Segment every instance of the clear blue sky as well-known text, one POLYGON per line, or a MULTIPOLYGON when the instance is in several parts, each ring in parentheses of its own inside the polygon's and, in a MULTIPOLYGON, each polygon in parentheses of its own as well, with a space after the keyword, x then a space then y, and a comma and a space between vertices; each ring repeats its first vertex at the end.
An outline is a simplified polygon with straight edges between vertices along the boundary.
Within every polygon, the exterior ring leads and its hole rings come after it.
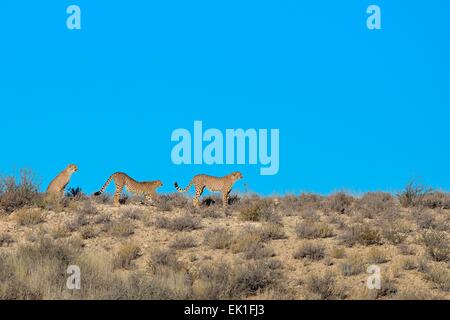
MULTIPOLYGON (((413 177, 436 188, 450 189, 450 28, 449 22, 450 2, 442 0, 388 1, 384 0, 290 1, 105 1, 98 0, 44 1, 1 0, 0 5, 0 76, 1 142, 0 173, 13 174, 23 167, 32 168, 41 179, 44 188, 53 177, 69 163, 76 163, 81 170, 73 176, 71 186, 80 186, 88 193, 100 188, 108 176, 115 171, 124 171, 139 180, 161 179, 166 183, 161 191, 173 191, 172 182, 177 180, 183 187, 194 174, 201 172, 218 175, 241 169, 249 189, 264 194, 307 191, 326 193, 343 189, 358 192, 373 190, 399 190, 413 177), (259 176, 259 166, 174 166, 171 161, 171 131, 177 128, 192 128, 193 120, 202 120, 206 128, 280 128, 280 172, 274 176, 259 176), (375 3, 382 8, 382 31, 369 31, 366 27, 366 7, 375 3), (82 11, 82 30, 71 31, 66 28, 66 6, 78 4, 82 11)), ((243 182, 238 182, 237 189, 244 190, 243 182)))

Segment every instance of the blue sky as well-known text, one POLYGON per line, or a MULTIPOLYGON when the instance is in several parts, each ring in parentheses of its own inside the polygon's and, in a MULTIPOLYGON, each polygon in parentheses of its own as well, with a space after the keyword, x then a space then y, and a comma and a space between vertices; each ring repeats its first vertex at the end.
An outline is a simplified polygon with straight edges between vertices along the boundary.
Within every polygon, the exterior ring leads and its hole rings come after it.
POLYGON ((0 174, 15 174, 22 167, 31 168, 40 179, 44 188, 54 176, 69 163, 76 163, 81 170, 74 175, 71 184, 91 193, 100 188, 109 175, 116 171, 124 171, 139 180, 161 179, 166 183, 161 191, 172 192, 175 179, 183 186, 198 172, 220 175, 240 169, 246 178, 235 187, 242 191, 247 189, 265 194, 307 191, 327 193, 342 189, 360 192, 371 190, 399 190, 412 178, 437 188, 450 190, 450 27, 447 21, 450 10, 450 3, 444 0, 412 1, 359 0, 339 1, 103 1, 99 0, 43 1, 1 0, 0 5, 0 98, 2 146, 0 160, 0 174), (205 128, 280 128, 280 172, 274 176, 259 176, 259 166, 175 166, 169 157, 174 144, 169 140, 173 130, 179 128, 192 129, 194 120, 202 120, 205 128), (382 12, 382 30, 371 31, 366 28, 366 7, 371 4, 380 5, 382 12), (66 6, 78 4, 82 11, 82 30, 66 29, 66 6))

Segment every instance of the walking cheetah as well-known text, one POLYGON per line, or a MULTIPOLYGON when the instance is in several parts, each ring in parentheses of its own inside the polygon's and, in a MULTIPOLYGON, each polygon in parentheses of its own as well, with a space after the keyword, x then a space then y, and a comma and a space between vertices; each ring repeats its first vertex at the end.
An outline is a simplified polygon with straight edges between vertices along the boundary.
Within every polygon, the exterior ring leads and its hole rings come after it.
POLYGON ((119 207, 119 198, 125 186, 128 191, 139 195, 143 195, 148 201, 152 202, 156 196, 156 189, 164 185, 160 180, 153 181, 139 182, 135 180, 126 174, 122 172, 118 172, 113 174, 112 174, 103 186, 100 191, 93 194, 97 196, 103 193, 109 184, 114 180, 116 190, 114 196, 114 205, 119 207))
POLYGON ((201 174, 197 175, 192 179, 187 187, 183 189, 180 188, 177 182, 174 183, 175 188, 180 192, 185 192, 189 190, 192 185, 194 185, 196 193, 193 199, 193 205, 199 207, 199 198, 202 194, 205 188, 209 189, 211 191, 220 191, 222 194, 223 203, 223 207, 226 208, 228 204, 228 200, 229 194, 235 182, 243 178, 242 172, 234 172, 222 177, 218 177, 201 174))

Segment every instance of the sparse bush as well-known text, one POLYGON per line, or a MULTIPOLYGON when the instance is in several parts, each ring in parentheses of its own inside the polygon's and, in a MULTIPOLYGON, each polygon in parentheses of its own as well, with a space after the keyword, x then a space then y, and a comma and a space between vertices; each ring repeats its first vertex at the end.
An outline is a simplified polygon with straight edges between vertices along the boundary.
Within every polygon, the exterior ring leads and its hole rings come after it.
POLYGON ((184 234, 179 234, 181 235, 176 235, 175 239, 173 241, 170 245, 171 248, 176 249, 186 249, 194 247, 196 247, 196 242, 194 238, 190 235, 184 234))
POLYGON ((34 180, 33 176, 29 170, 22 170, 20 173, 19 183, 14 177, 6 177, 0 178, 0 207, 8 214, 18 209, 28 206, 36 205, 41 201, 41 197, 38 191, 38 187, 34 180))
POLYGON ((98 233, 94 227, 89 225, 85 226, 80 229, 80 234, 83 239, 89 239, 97 237, 98 233))
POLYGON ((441 192, 437 191, 433 192, 430 192, 424 195, 421 200, 420 202, 422 206, 433 209, 437 208, 444 209, 450 209, 450 194, 448 193, 441 192))
POLYGON ((346 255, 345 248, 341 247, 333 247, 333 248, 330 253, 331 257, 335 259, 341 259, 345 257, 346 255))
POLYGON ((171 211, 173 207, 174 208, 184 208, 189 205, 189 201, 188 198, 183 195, 179 193, 174 193, 166 195, 161 195, 159 196, 157 202, 156 200, 156 205, 163 211, 171 211))
POLYGON ((320 260, 324 258, 325 256, 325 246, 320 243, 318 243, 313 241, 303 242, 302 244, 295 252, 293 256, 296 259, 306 258, 312 260, 320 260))
POLYGON ((423 233, 422 236, 422 241, 425 245, 429 254, 434 261, 448 261, 450 257, 450 248, 446 233, 442 232, 431 230, 423 233))
POLYGON ((77 209, 78 214, 82 215, 82 216, 86 215, 90 215, 93 216, 98 214, 98 212, 97 208, 93 205, 91 201, 84 201, 82 205, 77 209))
POLYGON ((274 217, 273 208, 272 209, 273 202, 269 199, 260 199, 255 202, 248 202, 242 203, 239 212, 239 218, 244 221, 266 221, 266 222, 270 221, 279 220, 279 217, 274 217))
POLYGON ((365 264, 363 260, 360 256, 356 255, 350 255, 346 260, 342 262, 340 267, 341 271, 344 276, 350 276, 357 275, 365 271, 365 264))
POLYGON ((307 207, 305 209, 301 211, 300 215, 303 219, 311 221, 319 221, 320 219, 320 217, 315 208, 307 207))
POLYGON ((438 288, 444 291, 449 292, 450 290, 450 272, 445 268, 441 266, 435 266, 431 268, 430 268, 427 273, 426 278, 434 283, 438 286, 438 288))
POLYGON ((324 200, 322 204, 323 209, 326 211, 330 210, 341 214, 349 213, 351 207, 354 201, 355 201, 354 197, 351 196, 344 192, 338 192, 336 193, 331 195, 324 200))
POLYGON ((132 265, 132 261, 136 259, 140 256, 140 247, 133 243, 126 243, 121 246, 117 252, 114 257, 113 263, 115 268, 120 268, 129 269, 132 265))
POLYGON ((110 214, 102 213, 104 214, 100 214, 95 217, 93 222, 96 224, 105 224, 111 222, 111 216, 110 214))
POLYGON ((332 272, 327 272, 323 274, 319 274, 315 273, 310 275, 306 278, 306 287, 308 291, 317 296, 321 299, 334 299, 341 295, 340 289, 338 290, 336 282, 336 277, 332 272))
POLYGON ((370 248, 367 255, 367 259, 366 259, 369 264, 380 264, 388 262, 389 260, 387 256, 386 252, 378 248, 374 247, 373 247, 371 248, 370 248))
POLYGON ((233 239, 233 235, 229 230, 219 227, 214 227, 214 228, 207 231, 204 235, 204 243, 213 249, 226 249, 230 247, 232 243, 233 239))
POLYGON ((75 217, 68 222, 66 226, 70 232, 72 232, 76 231, 80 228, 89 224, 89 220, 84 214, 78 213, 77 213, 75 217))
POLYGON ((380 231, 371 227, 367 225, 356 224, 349 227, 344 232, 340 237, 341 241, 348 246, 352 246, 356 244, 368 245, 372 245, 381 244, 381 238, 380 231))
POLYGON ((255 242, 257 243, 252 243, 247 245, 244 250, 243 252, 244 256, 245 259, 249 260, 253 259, 254 260, 262 259, 275 256, 274 251, 270 248, 266 247, 262 242, 255 242))
POLYGON ((22 226, 36 225, 37 224, 44 222, 44 215, 41 209, 37 208, 32 208, 28 209, 22 209, 16 212, 14 218, 17 223, 22 226))
POLYGON ((112 222, 109 229, 109 233, 113 236, 118 237, 127 237, 133 234, 134 234, 134 227, 133 223, 127 220, 123 219, 120 219, 122 220, 112 222))
POLYGON ((154 223, 156 227, 161 228, 167 229, 175 231, 189 231, 199 229, 201 226, 200 221, 196 218, 192 217, 191 215, 185 214, 186 215, 176 217, 171 219, 165 217, 159 216, 156 218, 154 223))
POLYGON ((369 218, 371 219, 392 208, 396 205, 391 194, 383 192, 368 192, 362 196, 362 198, 357 201, 354 211, 360 213, 365 218, 369 218))
POLYGON ((399 251, 402 255, 413 255, 415 254, 415 250, 408 245, 402 243, 397 246, 397 247, 399 251))
POLYGON ((422 207, 415 207, 411 209, 411 214, 414 218, 418 227, 421 229, 435 229, 439 226, 438 225, 433 215, 422 207))
POLYGON ((397 221, 393 222, 389 222, 383 223, 382 228, 382 234, 384 239, 393 244, 399 244, 403 242, 407 237, 409 232, 409 228, 405 225, 397 221))
POLYGON ((120 214, 122 218, 132 220, 140 220, 143 214, 142 210, 138 208, 133 207, 129 207, 127 208, 121 209, 121 210, 120 214))
POLYGON ((286 234, 282 225, 278 224, 270 223, 263 224, 260 234, 263 241, 285 239, 287 238, 286 234))
POLYGON ((408 256, 404 258, 403 258, 402 262, 402 266, 404 270, 410 270, 417 269, 418 267, 418 262, 416 258, 414 257, 408 256))
POLYGON ((249 228, 244 228, 233 240, 230 248, 233 253, 237 253, 246 251, 249 247, 257 243, 263 242, 262 241, 261 233, 257 229, 248 227, 249 228))
POLYGON ((151 268, 155 268, 159 266, 164 266, 171 267, 175 269, 177 269, 180 267, 180 263, 179 263, 177 258, 176 253, 173 249, 156 249, 151 253, 149 262, 148 263, 151 268))
POLYGON ((69 237, 69 229, 64 225, 59 225, 51 229, 50 234, 51 235, 53 239, 59 239, 69 237))
POLYGON ((218 218, 223 217, 223 213, 219 210, 217 210, 217 208, 210 207, 202 208, 202 209, 200 212, 200 213, 203 218, 218 218))
POLYGON ((8 246, 14 242, 13 237, 8 233, 0 233, 0 247, 7 246, 8 246))
POLYGON ((308 239, 323 238, 332 237, 334 233, 333 232, 332 228, 328 225, 324 223, 307 221, 305 222, 298 223, 295 229, 298 238, 303 239, 308 239))
POLYGON ((406 185, 405 190, 398 194, 398 198, 400 202, 400 204, 404 207, 410 207, 415 206, 420 204, 420 203, 426 195, 430 193, 431 189, 422 185, 418 185, 413 181, 406 185))

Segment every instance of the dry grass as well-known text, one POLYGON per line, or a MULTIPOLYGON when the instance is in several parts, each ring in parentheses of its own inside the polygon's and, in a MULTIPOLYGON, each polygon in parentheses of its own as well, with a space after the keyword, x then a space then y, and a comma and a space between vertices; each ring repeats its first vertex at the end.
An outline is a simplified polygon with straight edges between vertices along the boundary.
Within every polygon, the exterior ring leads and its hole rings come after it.
POLYGON ((43 222, 44 220, 44 214, 42 210, 38 208, 31 208, 29 209, 20 209, 19 211, 15 212, 14 219, 19 225, 24 226, 35 225, 43 222))
POLYGON ((144 205, 131 198, 120 208, 111 207, 111 196, 89 198, 78 189, 69 190, 65 197, 52 202, 43 198, 29 178, 14 182, 10 179, 3 179, 0 189, 0 278, 0 299, 308 299, 449 299, 449 231, 450 215, 448 194, 414 186, 395 196, 380 192, 368 193, 359 197, 341 192, 328 196, 308 194, 267 197, 248 195, 233 198, 227 211, 222 210, 220 197, 215 195, 204 198, 200 208, 194 208, 189 197, 177 194, 160 196, 155 206, 144 205), (65 288, 67 267, 71 264, 79 265, 82 271, 82 289, 74 292, 65 288), (369 290, 365 287, 368 265, 379 265, 382 273, 382 290, 369 290))

